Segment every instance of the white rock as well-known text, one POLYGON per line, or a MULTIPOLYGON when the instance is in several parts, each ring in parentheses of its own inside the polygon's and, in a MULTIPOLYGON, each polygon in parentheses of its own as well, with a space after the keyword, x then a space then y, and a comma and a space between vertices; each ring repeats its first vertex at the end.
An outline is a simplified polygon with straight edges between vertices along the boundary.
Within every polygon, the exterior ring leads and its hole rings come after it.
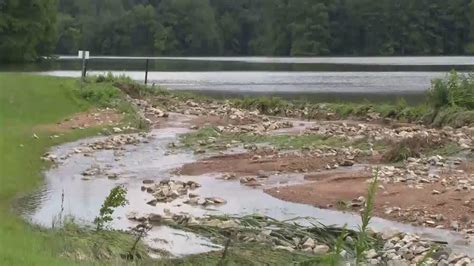
POLYGON ((313 250, 314 254, 319 255, 323 255, 327 253, 330 249, 327 245, 316 245, 313 250))

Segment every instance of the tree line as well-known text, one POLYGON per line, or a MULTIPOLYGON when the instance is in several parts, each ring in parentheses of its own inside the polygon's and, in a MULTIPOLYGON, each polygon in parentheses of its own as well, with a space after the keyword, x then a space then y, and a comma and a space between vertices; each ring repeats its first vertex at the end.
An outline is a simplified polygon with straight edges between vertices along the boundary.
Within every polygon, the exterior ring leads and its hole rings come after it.
POLYGON ((0 60, 30 60, 40 55, 51 53, 62 54, 75 54, 78 49, 86 49, 97 55, 167 55, 171 56, 208 55, 234 56, 239 55, 308 56, 345 55, 453 55, 474 54, 474 0, 251 0, 35 0, 0 0, 0 60))

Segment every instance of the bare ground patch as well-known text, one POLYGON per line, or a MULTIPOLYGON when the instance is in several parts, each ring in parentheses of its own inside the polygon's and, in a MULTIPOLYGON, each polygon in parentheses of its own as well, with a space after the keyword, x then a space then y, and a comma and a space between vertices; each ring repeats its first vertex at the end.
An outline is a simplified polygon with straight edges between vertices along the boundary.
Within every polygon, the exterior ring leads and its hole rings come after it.
MULTIPOLYGON (((474 191, 470 190, 464 191, 446 190, 442 183, 428 184, 422 189, 410 188, 405 184, 400 183, 396 184, 384 184, 378 190, 375 202, 374 211, 375 216, 410 224, 459 230, 466 229, 471 231, 474 227, 474 191)), ((340 209, 357 212, 360 208, 357 204, 351 205, 358 197, 367 195, 367 181, 370 177, 370 173, 363 171, 356 172, 330 172, 307 176, 306 179, 314 181, 306 184, 268 189, 267 193, 277 198, 288 201, 316 206, 322 208, 340 209)))
POLYGON ((39 130, 46 130, 51 132, 62 133, 67 132, 71 130, 78 129, 88 128, 100 126, 110 126, 118 124, 124 116, 113 109, 96 109, 86 112, 78 113, 55 124, 50 124, 38 126, 39 130))
MULTIPOLYGON (((247 153, 215 156, 198 161, 194 163, 186 164, 177 170, 177 173, 185 175, 200 175, 208 173, 232 173, 239 176, 257 175, 260 171, 268 172, 291 173, 297 172, 300 173, 321 171, 332 165, 338 164, 344 160, 344 156, 320 156, 310 153, 291 152, 287 153, 280 153, 272 151, 258 151, 247 153)), ((374 159, 368 158, 356 158, 354 162, 364 162, 374 159)))

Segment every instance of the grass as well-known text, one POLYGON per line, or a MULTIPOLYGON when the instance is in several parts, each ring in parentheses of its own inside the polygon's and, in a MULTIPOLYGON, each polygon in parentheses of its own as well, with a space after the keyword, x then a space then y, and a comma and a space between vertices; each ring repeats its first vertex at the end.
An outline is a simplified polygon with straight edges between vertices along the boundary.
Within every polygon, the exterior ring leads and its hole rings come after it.
MULTIPOLYGON (((438 127, 447 126, 460 127, 474 124, 474 78, 474 74, 464 75, 453 72, 444 79, 436 79, 426 95, 426 102, 413 106, 408 105, 404 98, 400 98, 394 103, 379 103, 366 101, 361 103, 348 102, 334 103, 313 103, 302 101, 290 101, 276 97, 248 97, 227 99, 232 106, 253 111, 257 110, 264 115, 298 116, 303 119, 347 119, 364 120, 372 113, 378 114, 381 119, 394 119, 401 122, 422 123, 438 127)), ((139 84, 124 76, 115 77, 111 74, 93 78, 92 82, 109 83, 119 87, 133 97, 140 97, 144 94, 165 97, 155 100, 155 104, 165 109, 172 100, 182 101, 191 100, 202 102, 222 101, 211 97, 192 92, 170 91, 157 87, 150 87, 139 84)))
MULTIPOLYGON (((97 128, 75 131, 62 135, 58 138, 49 138, 52 132, 36 130, 39 125, 52 124, 76 113, 86 111, 95 105, 78 96, 78 82, 73 79, 46 77, 22 74, 10 74, 0 74, 0 201, 0 265, 69 265, 73 264, 70 259, 58 256, 69 247, 73 247, 81 239, 85 241, 83 247, 90 248, 94 240, 95 236, 90 235, 83 239, 84 234, 77 232, 42 230, 28 224, 14 213, 11 207, 15 197, 31 192, 42 183, 42 177, 41 170, 49 165, 40 160, 40 156, 50 147, 65 142, 96 134, 101 130, 97 128), (78 237, 72 239, 66 236, 73 233, 78 237), (33 138, 33 133, 37 135, 39 139, 33 138)), ((115 233, 111 233, 110 237, 114 238, 115 233)), ((93 262, 97 258, 90 258, 93 262)), ((111 96, 106 93, 104 97, 111 96)))
MULTIPOLYGON (((367 140, 362 140, 350 141, 342 137, 334 136, 326 136, 318 134, 288 135, 258 135, 247 133, 220 133, 215 127, 205 127, 193 132, 186 134, 181 137, 181 142, 185 147, 192 148, 204 148, 214 150, 224 147, 228 144, 232 144, 233 140, 243 144, 267 144, 281 150, 294 150, 315 149, 328 147, 332 148, 349 147, 358 148, 362 150, 367 150, 371 148, 367 140)), ((386 144, 382 141, 374 143, 373 149, 382 150, 386 149, 386 144)))
POLYGON ((266 245, 252 243, 242 244, 234 244, 231 242, 226 258, 222 260, 222 251, 190 256, 182 259, 177 259, 159 262, 160 264, 167 265, 245 265, 294 265, 305 261, 309 259, 310 255, 305 254, 293 253, 287 251, 277 250, 273 250, 270 246, 266 245))
MULTIPOLYGON (((0 218, 0 265, 74 265, 78 264, 99 265, 107 264, 112 265, 135 264, 154 265, 217 265, 222 255, 218 252, 193 256, 183 259, 152 261, 145 259, 139 262, 133 261, 124 261, 120 256, 127 253, 133 245, 135 239, 129 235, 118 231, 103 231, 97 232, 88 228, 81 227, 72 222, 65 222, 63 227, 52 230, 40 228, 27 223, 10 208, 16 198, 31 192, 43 182, 41 170, 49 166, 40 157, 49 147, 99 133, 101 129, 97 128, 73 131, 62 135, 58 138, 49 138, 52 132, 36 130, 39 125, 52 124, 72 115, 99 106, 120 107, 122 94, 107 81, 87 83, 82 92, 78 89, 78 82, 73 79, 47 77, 19 74, 0 74, 0 218), (38 139, 34 138, 33 134, 38 135, 38 139)), ((244 246, 232 246, 226 260, 226 265, 259 264, 269 263, 286 265, 294 261, 301 260, 302 256, 282 251, 274 251, 265 247, 252 245, 244 246)), ((143 258, 147 258, 143 247, 139 245, 137 251, 143 258)))

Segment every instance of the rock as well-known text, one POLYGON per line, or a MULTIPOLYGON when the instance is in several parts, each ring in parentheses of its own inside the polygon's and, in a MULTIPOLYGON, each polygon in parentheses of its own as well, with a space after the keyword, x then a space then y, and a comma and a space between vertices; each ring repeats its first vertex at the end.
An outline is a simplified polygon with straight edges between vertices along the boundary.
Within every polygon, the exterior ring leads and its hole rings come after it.
POLYGON ((377 252, 373 249, 369 249, 371 250, 366 251, 365 256, 366 258, 371 259, 376 257, 377 256, 377 252))
POLYGON ((110 179, 118 179, 119 175, 118 177, 118 174, 114 173, 112 173, 107 176, 109 180, 110 179))
POLYGON ((194 193, 189 193, 188 197, 189 195, 189 198, 196 198, 200 196, 194 193))
POLYGON ((267 178, 269 178, 269 175, 264 172, 263 170, 259 170, 257 176, 257 177, 262 179, 267 178))
POLYGON ((448 266, 449 264, 447 260, 443 259, 441 259, 440 261, 439 259, 437 266, 448 266))
POLYGON ((369 262, 369 265, 375 265, 373 266, 377 265, 380 265, 380 261, 377 259, 371 259, 367 262, 369 262))
POLYGON ((154 182, 154 180, 146 179, 141 182, 144 184, 153 184, 154 182))
POLYGON ((207 197, 209 198, 205 198, 205 203, 204 201, 203 205, 215 205, 226 204, 227 202, 227 201, 221 198, 215 197, 207 197))
POLYGON ((459 222, 457 221, 452 221, 450 225, 451 228, 456 231, 459 231, 460 227, 459 222))
POLYGON ((206 153, 206 150, 204 149, 197 149, 193 152, 196 154, 202 154, 206 153))
POLYGON ((193 205, 191 206, 199 205, 199 198, 197 197, 190 198, 192 197, 189 198, 189 199, 183 202, 184 204, 193 205))
MULTIPOLYGON (((441 247, 433 253, 431 257, 435 260, 440 260, 449 258, 449 256, 452 252, 452 250, 450 248, 446 247, 441 247)), ((446 262, 447 264, 447 261, 446 262)))
POLYGON ((190 100, 189 99, 186 103, 187 106, 192 107, 197 107, 200 106, 196 103, 190 100))
POLYGON ((274 249, 277 250, 284 250, 290 252, 294 252, 294 249, 290 247, 286 246, 275 246, 274 249))
POLYGON ((158 223, 163 221, 163 217, 161 215, 157 214, 151 214, 148 218, 149 221, 151 222, 158 223))
POLYGON ((470 266, 471 264, 471 259, 466 257, 467 258, 463 258, 456 262, 455 265, 456 266, 470 266))
POLYGON ((148 200, 147 204, 152 206, 156 206, 158 202, 156 199, 154 199, 149 201, 148 200))
POLYGON ((345 167, 349 167, 354 165, 354 161, 353 160, 349 160, 347 159, 343 161, 338 165, 345 167))
POLYGON ((401 259, 394 259, 387 262, 387 266, 409 266, 410 264, 409 262, 400 258, 401 259))
POLYGON ((312 249, 316 246, 316 242, 311 238, 308 238, 302 245, 303 249, 309 248, 312 249))
POLYGON ((330 248, 326 245, 316 245, 313 250, 313 253, 317 255, 323 255, 329 252, 330 248))

